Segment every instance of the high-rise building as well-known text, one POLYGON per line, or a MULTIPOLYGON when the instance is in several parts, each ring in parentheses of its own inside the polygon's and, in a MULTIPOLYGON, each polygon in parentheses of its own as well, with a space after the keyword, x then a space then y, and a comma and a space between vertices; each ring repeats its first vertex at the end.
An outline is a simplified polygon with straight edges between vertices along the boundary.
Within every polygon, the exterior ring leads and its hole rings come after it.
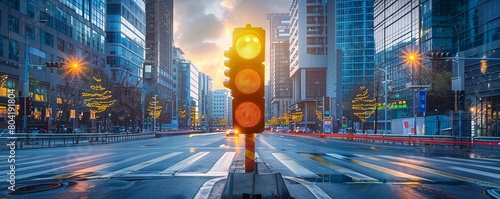
MULTIPOLYGON (((145 93, 156 94, 162 99, 166 100, 171 99, 174 93, 173 82, 174 82, 172 73, 173 61, 172 57, 173 55, 173 0, 145 0, 146 5, 145 12, 146 33, 145 64, 147 67, 145 73, 149 74, 145 78, 145 93)), ((166 108, 166 112, 171 112, 171 106, 166 108)))
POLYGON ((107 0, 106 35, 107 48, 106 57, 106 64, 109 65, 112 79, 121 86, 128 87, 142 87, 143 83, 143 73, 142 72, 143 68, 146 33, 146 29, 145 2, 142 0, 125 1, 117 0, 107 0))
POLYGON ((475 1, 459 0, 461 1, 451 1, 443 11, 447 11, 445 16, 451 16, 444 29, 437 27, 433 30, 450 34, 454 33, 451 42, 449 36, 446 41, 452 43, 452 53, 458 52, 459 57, 464 57, 469 59, 459 61, 459 65, 452 68, 456 77, 459 72, 458 78, 463 80, 464 99, 457 99, 459 104, 458 110, 463 110, 467 113, 470 113, 471 122, 470 127, 471 135, 476 136, 500 136, 500 59, 500 21, 498 11, 500 8, 500 2, 495 0, 475 1), (498 60, 480 60, 477 58, 494 58, 498 60))
POLYGON ((232 126, 232 102, 231 91, 226 89, 218 89, 213 91, 213 115, 212 126, 216 128, 217 127, 221 127, 232 126), (225 123, 227 125, 222 125, 225 123))
MULTIPOLYGON (((64 108, 60 102, 72 102, 77 100, 81 87, 76 87, 74 82, 70 82, 74 89, 69 88, 64 79, 65 68, 50 68, 45 66, 45 62, 67 62, 71 60, 79 60, 84 68, 105 68, 106 53, 105 42, 106 0, 83 1, 79 2, 70 1, 47 0, 43 1, 27 0, 29 1, 0 1, 0 128, 7 128, 7 104, 9 89, 15 90, 14 94, 18 97, 24 96, 19 92, 28 93, 32 96, 34 109, 28 123, 28 127, 35 127, 51 130, 55 129, 57 123, 68 125, 76 125, 81 128, 90 129, 89 110, 81 108, 77 111, 82 116, 78 123, 71 123, 70 110, 74 108, 74 104, 66 103, 64 108), (22 88, 27 77, 38 81, 29 81, 29 93, 22 88), (26 71, 29 76, 24 76, 26 71)), ((15 123, 22 125, 22 120, 15 123)), ((15 128, 21 130, 21 125, 15 128)))
POLYGON ((270 80, 269 84, 270 96, 269 105, 272 112, 266 112, 271 117, 280 117, 284 115, 292 101, 292 84, 290 76, 290 50, 289 52, 290 44, 290 17, 289 13, 278 13, 274 14, 268 14, 267 18, 270 22, 270 31, 269 29, 270 37, 270 80))
POLYGON ((293 96, 293 103, 290 110, 296 114, 301 114, 303 120, 296 125, 296 127, 306 127, 315 130, 319 129, 316 118, 317 100, 326 95, 327 44, 327 26, 326 0, 301 1, 297 0, 293 0, 290 9, 290 77, 292 78, 293 96))
POLYGON ((369 87, 370 93, 374 92, 373 84, 374 68, 373 57, 374 53, 373 20, 373 0, 334 0, 328 2, 328 58, 327 81, 327 96, 331 97, 330 106, 333 121, 346 117, 352 121, 360 121, 356 118, 353 119, 352 107, 351 103, 357 93, 354 92, 361 86, 369 87))
POLYGON ((208 129, 210 129, 212 123, 211 122, 213 118, 213 100, 212 83, 213 81, 211 77, 201 72, 199 74, 199 110, 201 129, 204 131, 208 129))
POLYGON ((199 72, 196 66, 192 62, 188 60, 184 60, 179 63, 179 67, 177 73, 178 102, 179 108, 179 116, 178 116, 180 128, 197 128, 199 125, 199 112, 198 108, 199 104, 199 88, 198 90, 199 82, 199 72))

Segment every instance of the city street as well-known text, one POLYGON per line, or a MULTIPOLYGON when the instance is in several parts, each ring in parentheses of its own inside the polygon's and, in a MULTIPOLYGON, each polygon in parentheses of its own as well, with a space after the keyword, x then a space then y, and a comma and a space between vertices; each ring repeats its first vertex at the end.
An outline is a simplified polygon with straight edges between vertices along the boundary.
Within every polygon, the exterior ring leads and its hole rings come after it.
MULTIPOLYGON (((487 198, 493 198, 489 194, 500 188, 500 157, 497 151, 477 150, 470 151, 453 147, 415 146, 408 146, 351 141, 273 133, 261 133, 256 138, 256 151, 257 161, 271 170, 282 174, 292 198, 487 198)), ((11 194, 8 189, 9 167, 2 163, 1 170, 0 197, 15 198, 216 198, 221 196, 228 171, 233 162, 244 160, 244 137, 226 137, 225 132, 169 136, 117 143, 51 148, 17 150, 15 166, 16 188, 32 185, 56 184, 57 188, 30 193, 11 194)), ((5 162, 10 152, 6 150, 1 150, 1 157, 5 162)), ((51 186, 37 186, 38 190, 51 186)))

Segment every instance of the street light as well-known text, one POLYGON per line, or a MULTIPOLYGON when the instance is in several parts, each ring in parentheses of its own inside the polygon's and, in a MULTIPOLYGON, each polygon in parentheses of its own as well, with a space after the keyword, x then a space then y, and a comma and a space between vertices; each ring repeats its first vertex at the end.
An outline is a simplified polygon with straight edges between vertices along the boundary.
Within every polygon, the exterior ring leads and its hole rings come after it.
POLYGON ((156 108, 157 104, 157 95, 154 95, 154 101, 155 99, 154 104, 154 108, 153 121, 154 125, 153 123, 153 132, 157 131, 156 130, 156 110, 157 106, 156 108))
MULTIPOLYGON (((411 68, 411 81, 409 87, 410 89, 413 88, 412 93, 412 100, 413 102, 412 109, 414 117, 413 132, 416 136, 417 132, 417 121, 416 92, 417 91, 422 88, 428 88, 431 86, 429 85, 421 85, 421 77, 420 72, 422 65, 421 61, 423 56, 422 55, 418 50, 411 49, 403 53, 403 57, 405 60, 405 64, 410 66, 411 68), (417 73, 416 75, 413 74, 414 68, 417 73), (415 78, 417 80, 416 84, 413 83, 415 78)), ((424 119, 423 130, 425 130, 425 111, 423 117, 424 119)))
MULTIPOLYGON (((49 21, 47 20, 39 20, 29 24, 25 29, 25 63, 23 77, 24 77, 24 81, 22 93, 22 97, 25 99, 30 96, 29 91, 29 73, 28 75, 29 69, 29 40, 27 32, 27 30, 37 23, 45 23, 49 21)), ((24 114, 23 117, 23 131, 27 133, 27 118, 28 118, 26 114, 24 114)), ((28 142, 28 139, 25 141, 28 142)))
MULTIPOLYGON (((384 123, 384 134, 387 134, 387 130, 388 110, 388 90, 387 92, 388 82, 389 84, 390 80, 388 80, 388 71, 387 66, 386 64, 385 69, 377 68, 379 70, 383 72, 384 72, 385 76, 384 81, 382 82, 384 86, 384 105, 385 103, 384 109, 385 115, 384 113, 385 118, 384 123)), ((377 129, 375 129, 375 134, 377 131, 377 129)))

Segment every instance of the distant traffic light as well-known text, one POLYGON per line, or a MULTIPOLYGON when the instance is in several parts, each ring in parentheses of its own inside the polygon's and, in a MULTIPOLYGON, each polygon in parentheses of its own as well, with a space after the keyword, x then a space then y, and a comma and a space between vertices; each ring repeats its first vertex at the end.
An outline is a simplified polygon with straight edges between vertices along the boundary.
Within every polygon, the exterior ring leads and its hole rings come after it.
POLYGON ((229 80, 224 81, 224 86, 231 89, 233 98, 233 125, 241 132, 246 134, 257 133, 261 133, 264 129, 264 79, 265 71, 263 63, 265 56, 264 52, 265 46, 265 30, 259 27, 252 27, 248 23, 245 28, 236 28, 233 32, 232 47, 223 54, 230 59, 224 62, 229 69, 225 71, 225 75, 229 77, 229 80))
POLYGON ((64 67, 65 65, 65 63, 59 62, 47 62, 45 63, 46 67, 59 68, 64 67))
POLYGON ((457 106, 458 110, 465 110, 465 91, 461 90, 463 91, 458 91, 457 96, 458 100, 457 98, 457 104, 458 102, 457 106))
POLYGON ((32 98, 33 97, 29 96, 27 97, 26 98, 26 115, 28 116, 32 114, 33 110, 33 103, 32 98))

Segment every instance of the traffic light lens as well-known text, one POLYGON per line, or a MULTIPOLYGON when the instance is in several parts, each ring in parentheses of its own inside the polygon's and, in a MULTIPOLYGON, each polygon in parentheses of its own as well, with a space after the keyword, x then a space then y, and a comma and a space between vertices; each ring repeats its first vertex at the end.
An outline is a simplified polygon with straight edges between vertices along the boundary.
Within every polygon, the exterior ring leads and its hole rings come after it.
POLYGON ((244 102, 238 105, 237 105, 236 109, 234 113, 234 116, 237 122, 240 126, 240 127, 245 128, 253 127, 259 124, 260 121, 262 116, 259 106, 252 102, 244 102))
POLYGON ((245 59, 252 59, 258 56, 262 49, 262 43, 258 37, 252 34, 245 34, 241 36, 236 40, 236 51, 239 56, 245 59))
POLYGON ((258 72, 253 69, 249 68, 245 68, 243 69, 238 71, 236 75, 235 76, 235 85, 237 89, 241 92, 245 94, 250 94, 254 93, 260 88, 261 78, 258 72))

